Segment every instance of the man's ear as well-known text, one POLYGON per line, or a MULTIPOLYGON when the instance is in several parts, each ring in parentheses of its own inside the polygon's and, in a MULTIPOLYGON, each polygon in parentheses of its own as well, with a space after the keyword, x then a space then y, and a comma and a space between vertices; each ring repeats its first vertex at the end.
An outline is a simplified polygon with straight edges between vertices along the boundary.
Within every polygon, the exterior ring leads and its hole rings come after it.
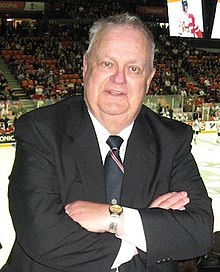
POLYGON ((156 70, 157 69, 153 68, 147 80, 146 87, 146 94, 147 94, 152 80, 155 74, 156 70))
POLYGON ((87 56, 88 55, 84 54, 83 59, 83 79, 85 75, 85 74, 87 70, 88 64, 87 56))

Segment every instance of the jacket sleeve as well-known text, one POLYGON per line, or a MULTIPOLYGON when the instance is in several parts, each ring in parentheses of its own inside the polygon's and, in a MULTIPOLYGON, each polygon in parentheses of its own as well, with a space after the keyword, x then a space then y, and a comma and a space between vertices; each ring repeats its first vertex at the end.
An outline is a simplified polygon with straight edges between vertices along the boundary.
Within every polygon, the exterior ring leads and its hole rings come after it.
POLYGON ((106 233, 102 234, 91 233, 84 229, 77 223, 72 220, 65 212, 57 177, 56 167, 54 161, 53 150, 47 134, 47 127, 43 132, 33 120, 32 115, 26 114, 17 121, 15 134, 17 142, 15 161, 13 167, 10 177, 9 190, 9 197, 10 211, 16 234, 16 239, 22 250, 32 261, 55 270, 68 272, 77 271, 89 272, 95 270, 99 267, 100 271, 108 271, 114 261, 120 246, 120 240, 116 239, 114 235, 106 233))
MULTIPOLYGON (((145 233, 147 246, 147 254, 140 253, 142 257, 148 266, 156 264, 168 262, 174 260, 181 260, 194 258, 206 254, 210 248, 211 242, 213 223, 213 215, 211 205, 211 199, 208 197, 207 192, 195 161, 191 153, 191 145, 192 135, 190 127, 188 125, 187 128, 179 141, 181 141, 172 158, 172 169, 170 174, 169 191, 187 191, 190 199, 190 203, 187 206, 185 211, 158 209, 160 208, 140 209, 139 211, 141 215, 145 233)), ((165 152, 171 153, 168 148, 165 152)), ((173 144, 175 145, 175 140, 173 140, 173 144)))

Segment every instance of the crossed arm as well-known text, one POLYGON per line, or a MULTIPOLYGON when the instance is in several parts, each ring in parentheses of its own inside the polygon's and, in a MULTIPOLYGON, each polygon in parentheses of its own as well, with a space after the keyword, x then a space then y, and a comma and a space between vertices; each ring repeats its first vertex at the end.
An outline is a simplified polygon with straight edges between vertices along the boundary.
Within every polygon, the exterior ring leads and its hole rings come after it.
MULTIPOLYGON (((65 207, 66 212, 73 220, 77 222, 83 227, 89 231, 97 233, 103 233, 108 231, 110 221, 110 217, 108 209, 109 205, 107 204, 103 204, 85 201, 76 201, 69 204, 65 207)), ((168 210, 168 209, 179 210, 185 210, 185 206, 189 203, 190 199, 185 191, 180 192, 172 192, 164 194, 155 199, 148 208, 160 208, 168 210)), ((117 235, 123 235, 123 212, 121 217, 120 215, 120 221, 117 230, 117 235)))

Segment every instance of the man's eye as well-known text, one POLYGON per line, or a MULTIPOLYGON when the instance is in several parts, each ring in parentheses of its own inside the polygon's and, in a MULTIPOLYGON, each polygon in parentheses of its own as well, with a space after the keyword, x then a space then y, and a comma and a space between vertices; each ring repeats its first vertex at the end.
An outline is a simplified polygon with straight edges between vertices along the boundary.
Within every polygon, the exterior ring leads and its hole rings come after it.
POLYGON ((112 66, 110 62, 102 62, 102 66, 107 67, 111 67, 112 66))
POLYGON ((135 73, 139 73, 140 71, 140 69, 139 68, 135 66, 132 66, 129 68, 130 72, 135 73))

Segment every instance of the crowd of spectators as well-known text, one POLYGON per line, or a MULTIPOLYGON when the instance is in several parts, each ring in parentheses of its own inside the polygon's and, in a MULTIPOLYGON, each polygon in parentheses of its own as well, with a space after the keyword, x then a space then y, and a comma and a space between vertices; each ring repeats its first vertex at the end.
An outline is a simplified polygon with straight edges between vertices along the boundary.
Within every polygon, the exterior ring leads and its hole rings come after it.
POLYGON ((14 92, 13 90, 8 83, 8 82, 5 76, 1 70, 0 71, 0 101, 3 100, 17 100, 16 95, 15 97, 14 92))
POLYGON ((220 62, 219 53, 212 53, 204 50, 191 47, 185 40, 170 40, 167 33, 160 37, 160 45, 157 49, 156 54, 155 66, 159 72, 157 74, 153 83, 153 89, 152 94, 180 94, 184 96, 192 96, 196 95, 204 98, 205 103, 212 102, 220 102, 220 62))
MULTIPOLYGON (((66 13, 66 17, 73 20, 67 25, 62 24, 54 25, 46 25, 38 24, 34 27, 26 21, 16 25, 9 24, 4 27, 3 35, 1 38, 1 52, 12 73, 19 82, 23 90, 26 94, 28 98, 38 100, 38 105, 43 105, 44 99, 59 100, 72 95, 81 95, 83 91, 82 68, 82 58, 87 46, 88 36, 88 30, 92 21, 100 17, 121 12, 125 10, 125 5, 121 6, 120 2, 116 1, 100 1, 98 5, 93 5, 91 0, 86 3, 77 5, 75 1, 66 0, 57 2, 59 13, 62 14, 66 13)), ((197 107, 204 103, 220 103, 220 62, 219 53, 212 53, 192 47, 185 40, 172 40, 169 38, 168 29, 159 25, 156 26, 156 42, 155 65, 157 71, 149 90, 149 95, 181 95, 185 100, 184 111, 193 111, 197 107)), ((1 98, 13 99, 13 93, 1 75, 1 88, 0 92, 1 98)), ((155 25, 153 26, 148 22, 149 27, 155 30, 155 25)), ((170 105, 163 105, 165 108, 170 105)))
POLYGON ((3 73, 0 70, 0 100, 6 100, 8 98, 8 94, 7 90, 8 82, 3 73))
POLYGON ((24 35, 22 35, 23 31, 22 32, 23 27, 27 28, 26 23, 24 26, 20 26, 19 30, 15 28, 11 28, 7 31, 3 45, 2 53, 12 73, 19 82, 29 98, 38 99, 62 98, 67 95, 78 94, 82 93, 82 73, 81 69, 82 65, 82 55, 85 42, 82 40, 73 40, 71 33, 67 37, 68 29, 58 26, 56 38, 49 33, 45 33, 42 35, 37 36, 33 34, 31 29, 24 35))
POLYGON ((66 1, 61 1, 60 8, 61 14, 67 13, 68 18, 73 19, 77 21, 80 21, 85 18, 89 22, 93 21, 98 18, 105 17, 119 13, 123 11, 125 7, 124 5, 123 5, 118 1, 111 0, 107 1, 100 1, 94 4, 94 2, 90 1, 81 2, 80 5, 75 3, 73 2, 75 1, 68 0, 64 0, 66 1))
POLYGON ((151 85, 150 90, 150 95, 182 95, 184 103, 183 108, 183 112, 192 112, 197 110, 201 111, 202 107, 206 104, 209 109, 209 116, 208 120, 214 120, 220 117, 219 115, 220 91, 220 62, 219 53, 214 53, 193 47, 185 40, 179 39, 170 39, 168 34, 165 30, 160 36, 157 44, 155 60, 155 66, 157 69, 156 75, 151 85), (218 110, 213 110, 213 108, 218 110))
POLYGON ((26 112, 27 112, 21 101, 5 100, 0 100, 0 135, 6 135, 11 134, 14 130, 14 124, 19 116, 20 116, 26 112))

